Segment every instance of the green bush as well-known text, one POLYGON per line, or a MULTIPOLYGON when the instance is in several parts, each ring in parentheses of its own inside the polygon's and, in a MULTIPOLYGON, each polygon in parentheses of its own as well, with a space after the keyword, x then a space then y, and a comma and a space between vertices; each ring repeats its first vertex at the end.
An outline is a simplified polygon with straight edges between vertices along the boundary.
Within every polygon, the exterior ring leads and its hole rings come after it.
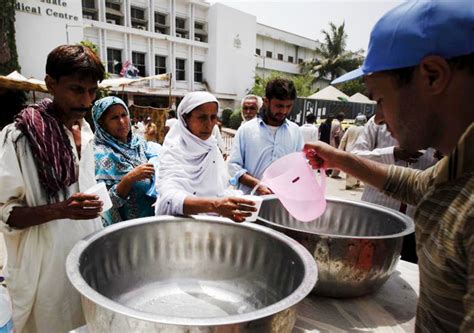
POLYGON ((239 128, 242 121, 241 111, 240 108, 239 108, 232 113, 230 117, 229 127, 233 129, 237 129, 239 128))
POLYGON ((230 127, 230 118, 233 112, 233 110, 229 108, 226 108, 222 111, 221 120, 224 127, 230 127))

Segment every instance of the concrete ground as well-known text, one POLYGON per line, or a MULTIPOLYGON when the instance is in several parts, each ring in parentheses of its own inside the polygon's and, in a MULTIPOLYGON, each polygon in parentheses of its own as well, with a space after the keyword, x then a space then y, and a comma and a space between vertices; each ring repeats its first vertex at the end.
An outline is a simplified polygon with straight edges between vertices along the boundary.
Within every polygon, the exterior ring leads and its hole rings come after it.
MULTIPOLYGON (((345 175, 341 173, 342 179, 333 179, 329 177, 327 179, 327 196, 334 197, 338 197, 350 200, 356 200, 356 201, 360 200, 363 190, 363 186, 353 190, 345 190, 345 175)), ((0 276, 2 267, 3 268, 6 252, 3 239, 3 236, 0 232, 0 276)))
POLYGON ((339 179, 334 179, 327 176, 327 185, 326 196, 330 197, 334 197, 341 198, 349 200, 360 201, 364 188, 362 183, 360 187, 350 190, 345 190, 345 175, 341 172, 340 176, 343 178, 339 179))

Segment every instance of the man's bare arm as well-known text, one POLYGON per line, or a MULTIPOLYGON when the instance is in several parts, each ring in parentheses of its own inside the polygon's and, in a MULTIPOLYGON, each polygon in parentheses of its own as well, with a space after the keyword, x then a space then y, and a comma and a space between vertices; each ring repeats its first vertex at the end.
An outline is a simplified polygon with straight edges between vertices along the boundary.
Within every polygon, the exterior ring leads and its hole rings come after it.
POLYGON ((14 207, 11 212, 9 217, 6 223, 13 228, 22 229, 29 227, 46 223, 53 220, 66 218, 75 220, 90 219, 98 217, 102 209, 102 203, 96 195, 91 195, 80 193, 76 193, 66 200, 58 203, 34 207, 14 207))
MULTIPOLYGON (((242 184, 247 186, 253 189, 256 185, 260 183, 260 180, 259 180, 248 173, 244 173, 239 179, 239 182, 242 184)), ((257 194, 260 195, 272 194, 273 193, 270 189, 263 185, 260 185, 256 191, 257 194)))
POLYGON ((321 167, 329 169, 335 168, 347 173, 376 188, 382 190, 388 178, 388 165, 372 161, 334 148, 322 142, 306 144, 304 150, 311 165, 315 168, 319 168, 321 167))

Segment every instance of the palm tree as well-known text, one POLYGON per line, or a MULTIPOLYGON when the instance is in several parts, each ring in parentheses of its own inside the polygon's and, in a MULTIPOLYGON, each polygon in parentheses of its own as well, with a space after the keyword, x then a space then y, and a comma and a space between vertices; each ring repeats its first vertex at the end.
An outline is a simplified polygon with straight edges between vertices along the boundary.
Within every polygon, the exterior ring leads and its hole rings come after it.
POLYGON ((330 31, 321 30, 324 36, 324 43, 323 43, 315 49, 316 57, 302 63, 301 68, 302 73, 316 74, 316 79, 324 78, 328 78, 332 81, 339 76, 347 72, 357 68, 362 64, 363 58, 362 54, 364 50, 360 50, 355 52, 346 51, 346 43, 348 36, 344 29, 345 25, 344 21, 340 26, 336 26, 333 22, 329 22, 330 31))

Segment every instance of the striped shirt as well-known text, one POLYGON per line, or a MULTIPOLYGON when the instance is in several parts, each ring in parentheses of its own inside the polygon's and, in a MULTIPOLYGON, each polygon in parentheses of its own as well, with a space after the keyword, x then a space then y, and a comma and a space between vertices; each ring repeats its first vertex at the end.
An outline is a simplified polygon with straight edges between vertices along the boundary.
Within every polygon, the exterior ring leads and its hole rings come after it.
POLYGON ((388 194, 418 205, 415 217, 417 252, 419 260, 420 282, 420 293, 417 310, 416 325, 416 332, 452 332, 456 331, 467 332, 474 332, 474 133, 474 123, 471 123, 451 155, 441 160, 437 165, 424 171, 415 170, 394 166, 389 167, 389 175, 384 190, 388 194))
MULTIPOLYGON (((433 165, 438 161, 433 157, 434 149, 427 149, 425 153, 420 157, 416 163, 408 163, 404 161, 395 161, 394 154, 394 147, 399 145, 397 140, 391 136, 385 125, 376 125, 372 116, 364 127, 364 129, 351 150, 353 154, 367 158, 371 160, 387 164, 409 167, 415 169, 424 170, 433 165)), ((365 185, 361 200, 373 203, 396 210, 400 210, 401 202, 388 196, 377 189, 368 185, 365 185)), ((413 218, 415 210, 414 206, 408 205, 406 213, 413 218)))

